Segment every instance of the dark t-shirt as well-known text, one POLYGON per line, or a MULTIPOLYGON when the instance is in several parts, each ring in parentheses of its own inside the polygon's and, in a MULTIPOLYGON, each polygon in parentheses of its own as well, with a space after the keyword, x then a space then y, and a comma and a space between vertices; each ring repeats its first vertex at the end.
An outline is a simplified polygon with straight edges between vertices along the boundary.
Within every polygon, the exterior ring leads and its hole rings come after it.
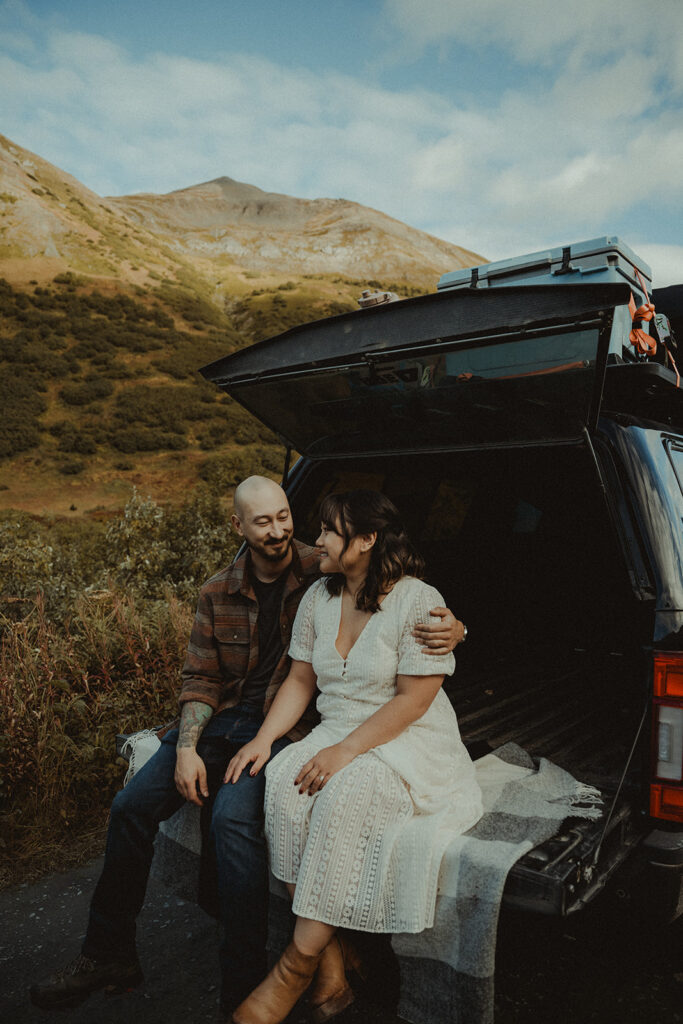
POLYGON ((282 654, 284 646, 282 642, 280 628, 280 610, 288 569, 273 582, 264 583, 252 575, 252 582, 258 605, 258 634, 259 660, 252 672, 246 677, 241 699, 246 703, 262 707, 264 702, 265 692, 282 654))

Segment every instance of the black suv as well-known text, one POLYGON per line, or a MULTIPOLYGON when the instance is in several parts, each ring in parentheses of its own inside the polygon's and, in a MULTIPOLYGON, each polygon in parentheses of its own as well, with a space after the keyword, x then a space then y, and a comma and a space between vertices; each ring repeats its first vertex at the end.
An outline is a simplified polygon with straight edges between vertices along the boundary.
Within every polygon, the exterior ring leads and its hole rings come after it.
MULTIPOLYGON (((568 914, 594 897, 617 870, 643 901, 669 921, 683 912, 683 395, 671 365, 629 354, 631 288, 624 282, 453 289, 384 304, 301 326, 213 363, 202 371, 302 454, 285 479, 300 539, 311 542, 318 533, 317 509, 325 493, 356 487, 380 488, 403 511, 412 539, 427 561, 427 576, 470 630, 454 676, 445 682, 465 740, 474 758, 512 739, 536 757, 545 756, 603 791, 606 811, 599 822, 567 820, 554 838, 522 857, 508 878, 504 902, 546 913, 568 914)), ((673 310, 681 292, 667 288, 673 310)))

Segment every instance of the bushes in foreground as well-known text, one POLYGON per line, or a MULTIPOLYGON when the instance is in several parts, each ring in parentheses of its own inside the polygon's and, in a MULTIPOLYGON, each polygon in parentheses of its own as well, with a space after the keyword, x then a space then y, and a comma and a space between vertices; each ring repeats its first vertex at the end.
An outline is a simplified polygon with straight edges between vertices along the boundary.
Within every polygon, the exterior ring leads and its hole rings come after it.
POLYGON ((181 600, 194 600, 200 584, 220 567, 230 562, 238 548, 238 538, 230 530, 227 514, 217 494, 207 488, 199 490, 180 508, 167 508, 135 492, 118 518, 108 522, 41 521, 24 513, 14 512, 0 513, 0 609, 8 620, 18 621, 39 594, 49 620, 64 623, 69 619, 81 595, 116 587, 136 598, 165 599, 168 594, 181 600))
POLYGON ((122 770, 115 756, 115 734, 169 721, 176 713, 178 676, 193 610, 170 595, 167 600, 148 603, 115 589, 79 598, 70 620, 61 626, 50 619, 39 596, 19 623, 5 620, 0 659, 0 884, 18 880, 36 868, 53 868, 68 863, 85 836, 102 827, 114 792, 121 786, 122 770))
POLYGON ((160 724, 175 717, 181 667, 193 617, 197 591, 203 581, 232 559, 239 542, 229 531, 225 509, 215 494, 203 489, 179 509, 167 509, 135 494, 119 518, 107 523, 41 522, 21 513, 7 513, 0 518, 0 886, 71 862, 89 835, 98 843, 113 793, 120 786, 123 770, 115 755, 115 734, 160 724))

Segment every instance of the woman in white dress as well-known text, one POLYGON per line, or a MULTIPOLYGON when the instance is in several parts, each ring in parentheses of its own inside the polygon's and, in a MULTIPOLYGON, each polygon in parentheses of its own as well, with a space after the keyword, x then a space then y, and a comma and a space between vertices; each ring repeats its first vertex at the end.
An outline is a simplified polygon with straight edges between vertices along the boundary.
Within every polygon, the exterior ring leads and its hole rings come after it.
POLYGON ((306 738, 283 749, 267 766, 265 822, 273 874, 288 885, 297 919, 292 942, 269 975, 233 1013, 234 1024, 280 1024, 320 969, 310 1000, 315 1021, 326 1021, 346 1007, 353 997, 345 977, 336 931, 339 927, 371 932, 418 932, 433 925, 439 869, 448 842, 474 825, 482 814, 481 797, 469 756, 461 740, 455 714, 441 687, 444 676, 454 670, 454 656, 427 656, 415 642, 411 632, 443 598, 421 579, 423 563, 410 544, 394 505, 377 491, 356 491, 326 497, 321 508, 320 569, 325 575, 303 597, 296 617, 289 651, 293 664, 256 738, 240 750, 228 767, 224 781, 234 781, 249 764, 254 775, 268 762, 272 743, 296 723, 316 691, 320 722, 306 738))

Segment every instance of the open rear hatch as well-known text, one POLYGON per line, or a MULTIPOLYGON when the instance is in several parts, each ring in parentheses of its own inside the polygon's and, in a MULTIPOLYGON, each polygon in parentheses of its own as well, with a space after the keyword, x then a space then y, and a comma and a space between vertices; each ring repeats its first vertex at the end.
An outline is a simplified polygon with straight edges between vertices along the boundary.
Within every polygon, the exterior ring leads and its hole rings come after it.
POLYGON ((200 371, 277 432, 287 444, 313 459, 341 455, 360 455, 526 443, 574 442, 597 424, 615 306, 627 306, 630 292, 624 284, 565 286, 559 290, 537 285, 501 289, 448 291, 396 302, 306 324, 209 364, 200 371))
MULTIPOLYGON (((285 443, 313 460, 331 460, 338 466, 362 455, 368 467, 377 456, 400 455, 407 464, 428 453, 484 448, 491 450, 512 446, 582 445, 596 426, 604 395, 607 370, 631 369, 609 355, 613 324, 621 323, 631 293, 627 284, 569 285, 556 289, 543 285, 480 290, 457 289, 396 302, 306 324, 211 363, 200 371, 275 431, 285 443)), ((603 838, 604 822, 567 822, 554 839, 526 855, 510 873, 505 895, 506 903, 548 913, 567 914, 591 897, 624 858, 635 839, 632 804, 621 801, 603 838)), ((586 698, 595 688, 596 680, 580 668, 567 690, 571 713, 555 698, 549 705, 560 707, 556 732, 573 731, 586 698), (589 681, 579 688, 575 679, 589 681)), ((492 707, 491 688, 474 683, 468 705, 459 707, 465 735, 499 718, 502 707, 492 707)), ((520 704, 519 721, 525 721, 535 696, 526 687, 542 689, 547 681, 544 672, 523 684, 511 678, 509 694, 499 688, 504 707, 520 704)), ((547 733, 548 710, 539 705, 538 734, 547 733)), ((607 808, 617 782, 612 772, 605 792, 607 808)), ((521 737, 531 750, 535 733, 521 737)), ((543 753, 543 736, 534 753, 543 753)), ((579 667, 588 658, 576 656, 579 667)), ((299 508, 296 522, 304 522, 299 508)))

